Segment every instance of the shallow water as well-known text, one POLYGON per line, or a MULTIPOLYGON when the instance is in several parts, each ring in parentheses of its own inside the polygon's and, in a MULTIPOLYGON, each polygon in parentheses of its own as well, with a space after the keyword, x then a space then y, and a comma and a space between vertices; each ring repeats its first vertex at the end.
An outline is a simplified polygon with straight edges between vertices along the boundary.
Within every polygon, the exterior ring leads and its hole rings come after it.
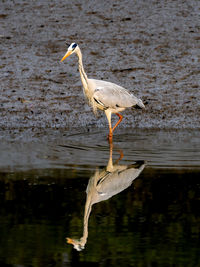
POLYGON ((31 142, 13 141, 1 143, 0 166, 0 246, 0 266, 142 266, 199 266, 200 232, 200 213, 199 209, 200 199, 200 150, 198 145, 200 140, 198 131, 171 132, 157 131, 141 132, 127 130, 116 132, 113 147, 109 146, 105 139, 106 133, 96 131, 69 135, 65 132, 43 138, 39 138, 31 142))

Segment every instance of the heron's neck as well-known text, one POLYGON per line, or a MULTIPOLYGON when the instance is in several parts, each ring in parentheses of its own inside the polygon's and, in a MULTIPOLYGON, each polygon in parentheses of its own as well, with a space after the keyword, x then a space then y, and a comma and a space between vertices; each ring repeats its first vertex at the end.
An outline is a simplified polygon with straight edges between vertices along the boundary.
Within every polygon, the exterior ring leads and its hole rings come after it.
POLYGON ((85 93, 88 98, 89 96, 89 90, 88 83, 88 79, 83 67, 82 58, 82 54, 79 48, 76 53, 77 53, 79 66, 79 70, 81 78, 82 84, 83 84, 84 92, 85 93))

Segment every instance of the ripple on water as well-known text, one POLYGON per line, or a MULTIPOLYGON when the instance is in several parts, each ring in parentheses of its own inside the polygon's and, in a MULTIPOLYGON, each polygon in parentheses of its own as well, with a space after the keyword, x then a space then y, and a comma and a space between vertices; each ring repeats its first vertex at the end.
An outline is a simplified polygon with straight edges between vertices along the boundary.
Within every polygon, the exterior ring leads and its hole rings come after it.
MULTIPOLYGON (((1 150, 0 167, 3 170, 27 169, 56 168, 71 168, 72 164, 76 168, 86 168, 93 169, 99 166, 104 166, 109 158, 109 145, 106 139, 107 132, 97 131, 92 132, 87 132, 70 135, 59 133, 45 138, 39 138, 33 141, 19 142, 2 142, 0 145, 1 150)), ((113 157, 117 158, 121 150, 124 156, 122 160, 130 162, 141 160, 146 160, 149 167, 154 167, 164 168, 168 167, 179 168, 199 168, 200 164, 200 151, 199 147, 200 139, 198 131, 184 131, 179 132, 153 131, 131 130, 128 129, 120 131, 116 131, 113 143, 113 157)))

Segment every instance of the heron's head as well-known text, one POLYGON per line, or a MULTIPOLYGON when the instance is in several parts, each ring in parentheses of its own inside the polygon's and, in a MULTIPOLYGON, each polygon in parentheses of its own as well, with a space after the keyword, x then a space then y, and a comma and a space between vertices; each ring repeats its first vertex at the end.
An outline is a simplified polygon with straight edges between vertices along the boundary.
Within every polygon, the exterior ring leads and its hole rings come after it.
POLYGON ((72 43, 68 48, 68 49, 66 53, 62 59, 61 58, 61 63, 63 61, 69 56, 75 52, 76 52, 77 48, 78 50, 78 45, 76 43, 72 43))
POLYGON ((79 240, 68 238, 66 238, 68 244, 72 244, 75 250, 76 249, 78 251, 80 251, 84 249, 85 245, 86 244, 82 242, 82 238, 79 240))

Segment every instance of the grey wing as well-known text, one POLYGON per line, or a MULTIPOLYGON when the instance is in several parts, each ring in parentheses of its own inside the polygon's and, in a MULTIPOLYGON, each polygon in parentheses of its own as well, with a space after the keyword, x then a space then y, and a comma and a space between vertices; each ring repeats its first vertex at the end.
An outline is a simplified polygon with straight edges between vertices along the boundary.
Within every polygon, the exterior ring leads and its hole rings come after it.
POLYGON ((96 89, 94 91, 93 97, 95 101, 102 105, 106 108, 120 108, 118 107, 124 108, 131 107, 138 104, 139 99, 137 98, 131 94, 124 88, 115 84, 108 82, 95 80, 96 89))
POLYGON ((107 172, 105 176, 102 177, 103 179, 99 181, 96 187, 98 192, 102 192, 101 193, 110 197, 122 191, 131 185, 133 181, 134 180, 138 177, 145 167, 145 165, 146 165, 144 161, 140 161, 135 164, 127 166, 118 165, 114 165, 115 169, 113 172, 107 172))

